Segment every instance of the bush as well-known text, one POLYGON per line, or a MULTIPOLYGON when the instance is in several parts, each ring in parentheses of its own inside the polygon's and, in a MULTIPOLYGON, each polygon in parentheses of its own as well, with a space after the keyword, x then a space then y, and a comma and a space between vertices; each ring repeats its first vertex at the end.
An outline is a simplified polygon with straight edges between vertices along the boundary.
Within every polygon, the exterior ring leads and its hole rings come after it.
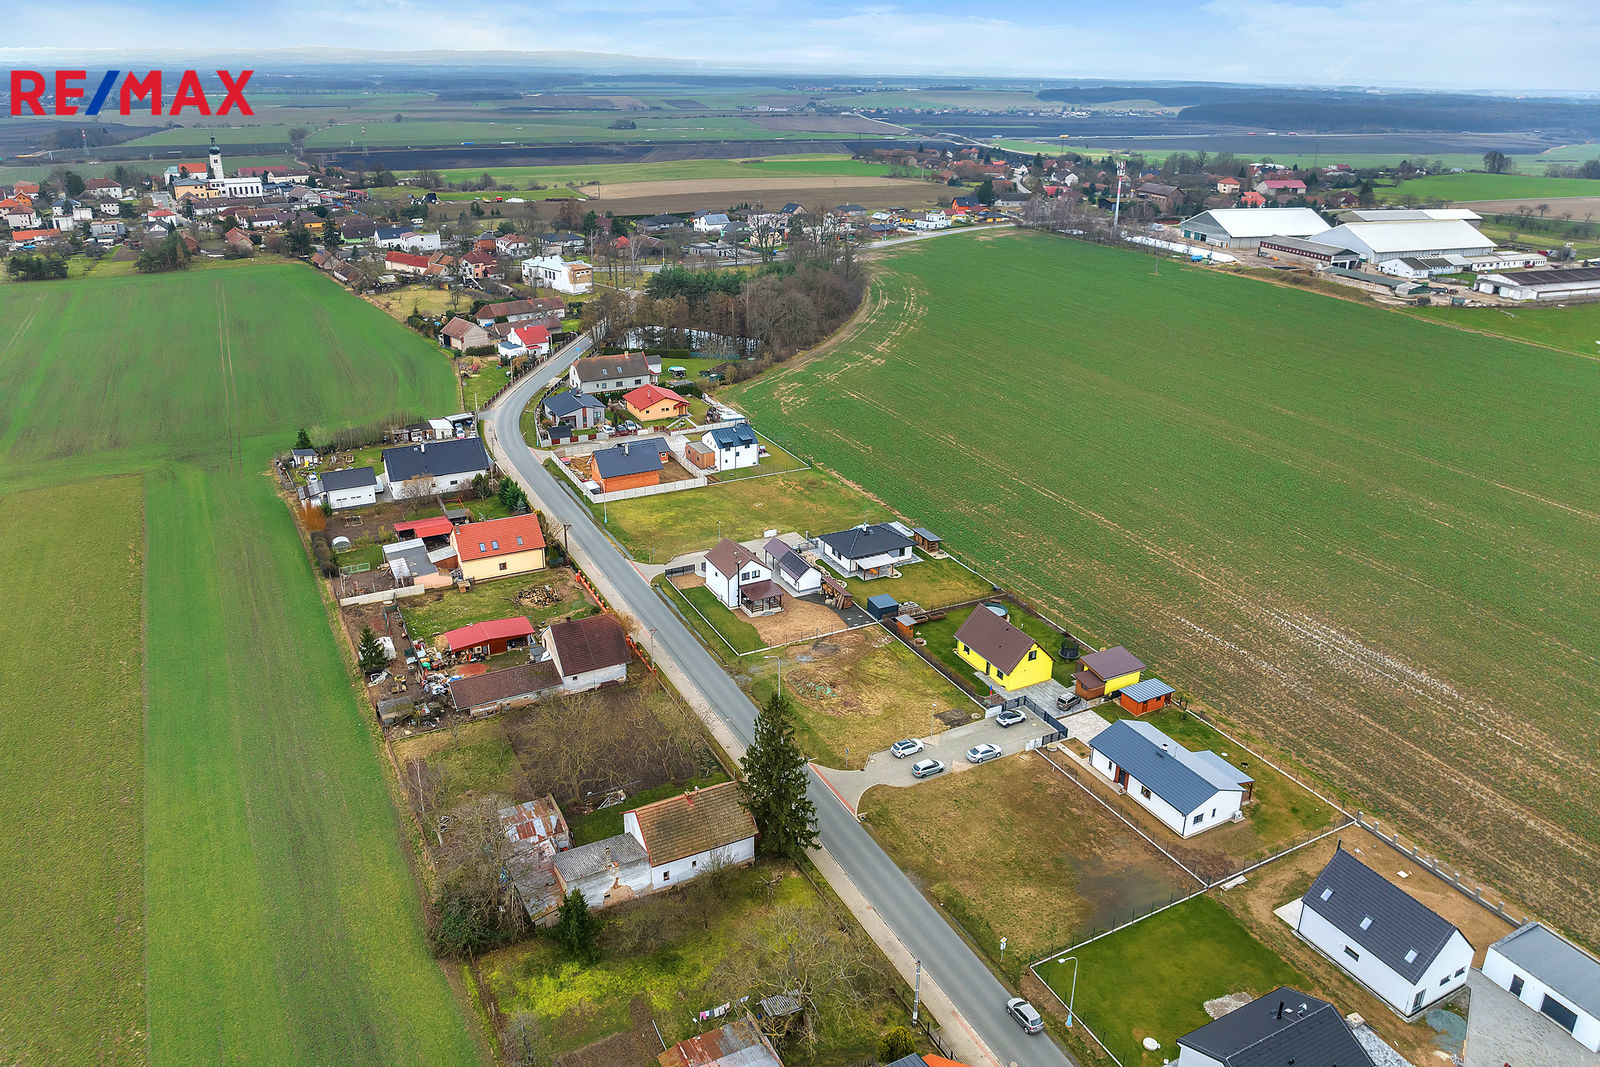
POLYGON ((324 577, 332 578, 338 575, 339 568, 331 548, 329 538, 325 530, 315 530, 310 533, 310 541, 313 554, 316 565, 324 577))
POLYGON ((490 945, 496 940, 494 932, 482 911, 456 895, 450 895, 435 903, 436 918, 429 931, 430 945, 436 955, 447 957, 462 957, 490 945))
POLYGON ((498 355, 498 345, 480 345, 478 346, 471 346, 464 350, 463 355, 472 358, 483 358, 498 355))
POLYGON ((879 1037, 876 1048, 876 1058, 880 1064, 887 1064, 916 1052, 916 1044, 914 1036, 907 1027, 901 1026, 891 1029, 879 1037))

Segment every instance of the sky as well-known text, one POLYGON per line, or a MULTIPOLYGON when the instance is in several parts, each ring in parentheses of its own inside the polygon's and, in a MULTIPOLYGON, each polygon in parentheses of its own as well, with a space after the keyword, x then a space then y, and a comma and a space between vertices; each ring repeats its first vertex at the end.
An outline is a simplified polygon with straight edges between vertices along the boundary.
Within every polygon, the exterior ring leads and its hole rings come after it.
MULTIPOLYGON (((431 49, 595 52, 687 61, 718 69, 762 69, 867 75, 1135 78, 1320 85, 1359 85, 1514 91, 1600 91, 1600 2, 1591 0, 1297 0, 1145 0, 1137 4, 1076 0, 1017 0, 984 6, 953 0, 908 0, 898 3, 772 0, 546 0, 536 5, 484 0, 282 0, 267 6, 215 4, 212 0, 152 0, 139 4, 75 3, 67 43, 58 14, 48 5, 20 5, 7 16, 8 41, 39 40, 82 51, 86 65, 105 66, 106 55, 171 51, 176 40, 204 51, 322 46, 389 51, 431 49)), ((0 49, 0 58, 17 67, 29 56, 24 50, 0 49)))

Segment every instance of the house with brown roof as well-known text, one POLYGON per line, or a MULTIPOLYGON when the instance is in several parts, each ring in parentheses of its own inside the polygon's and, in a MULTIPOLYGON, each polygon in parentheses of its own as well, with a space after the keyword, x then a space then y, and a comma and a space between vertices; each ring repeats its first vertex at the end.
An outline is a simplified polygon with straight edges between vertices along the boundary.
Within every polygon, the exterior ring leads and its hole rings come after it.
POLYGON ((506 669, 458 678, 448 684, 457 710, 478 718, 494 714, 512 705, 535 701, 545 694, 562 688, 562 680, 551 662, 525 664, 506 669))
POLYGON ((723 866, 744 864, 754 860, 756 825, 745 803, 741 784, 728 782, 702 789, 697 789, 623 813, 624 834, 632 837, 645 849, 651 868, 651 886, 656 889, 665 888, 723 866))
POLYGON ((622 392, 658 382, 658 374, 653 373, 644 353, 624 353, 623 354, 586 357, 575 360, 569 371, 569 384, 573 388, 592 393, 622 392))
POLYGON ((481 347, 491 345, 493 341, 488 331, 481 326, 467 319, 457 316, 451 318, 440 331, 438 338, 443 347, 457 351, 464 351, 469 348, 481 347))
POLYGON ((1031 636, 1008 621, 1003 605, 979 604, 957 630, 955 637, 957 654, 981 673, 986 683, 1003 690, 1012 691, 1048 680, 1051 676, 1053 661, 1031 636))
POLYGON ((751 616, 775 613, 782 610, 783 589, 774 581, 773 569, 748 548, 724 537, 705 557, 697 567, 707 587, 720 602, 732 610, 742 609, 751 616))
POLYGON ((1074 675, 1076 695, 1084 699, 1113 696, 1121 689, 1139 682, 1146 665, 1121 645, 1083 655, 1079 661, 1080 670, 1074 675))
POLYGON ((624 632, 614 616, 604 614, 582 619, 557 622, 547 627, 541 641, 550 656, 563 688, 570 692, 580 692, 625 681, 631 654, 624 632))

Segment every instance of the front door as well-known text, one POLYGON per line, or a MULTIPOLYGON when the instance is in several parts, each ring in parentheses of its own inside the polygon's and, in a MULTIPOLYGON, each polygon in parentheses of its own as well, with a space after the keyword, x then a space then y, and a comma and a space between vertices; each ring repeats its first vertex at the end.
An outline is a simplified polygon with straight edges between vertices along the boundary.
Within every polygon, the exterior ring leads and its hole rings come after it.
POLYGON ((1126 787, 1128 780, 1128 775, 1125 769, 1119 766, 1116 771, 1115 779, 1115 783, 1120 786, 1126 787))

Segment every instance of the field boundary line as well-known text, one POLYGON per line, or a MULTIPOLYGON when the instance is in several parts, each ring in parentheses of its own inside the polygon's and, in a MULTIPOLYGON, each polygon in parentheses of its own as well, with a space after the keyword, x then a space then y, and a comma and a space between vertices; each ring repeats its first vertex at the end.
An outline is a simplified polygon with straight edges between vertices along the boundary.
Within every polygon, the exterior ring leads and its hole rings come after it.
POLYGON ((740 656, 746 656, 783 649, 794 645, 838 635, 857 631, 880 625, 876 620, 806 637, 797 638, 789 641, 756 649, 749 652, 736 653, 740 656))
POLYGON ((1348 820, 1352 819, 1352 814, 1337 802, 1323 795, 1291 773, 1253 749, 1247 744, 1230 734, 1203 712, 1191 707, 1183 708, 1186 713, 1195 715, 1200 721, 1226 738, 1316 798, 1331 806, 1337 812, 1348 820))
POLYGON ((1063 1009, 1067 1010, 1069 1018, 1076 1018, 1076 1025, 1081 1025, 1084 1030, 1118 1067, 1125 1067, 1122 1063, 1098 1037, 1083 1019, 1081 1013, 1075 1013, 1059 996, 1052 986, 1041 978, 1034 969, 1037 965, 1030 965, 1029 970, 1034 976, 1054 997, 1063 1009))
POLYGON ((1204 887, 1200 892, 1210 888, 1211 883, 1190 869, 1137 826, 1119 812, 1046 754, 1044 748, 1035 750, 1042 758, 1118 819, 1126 825, 1204 887))

